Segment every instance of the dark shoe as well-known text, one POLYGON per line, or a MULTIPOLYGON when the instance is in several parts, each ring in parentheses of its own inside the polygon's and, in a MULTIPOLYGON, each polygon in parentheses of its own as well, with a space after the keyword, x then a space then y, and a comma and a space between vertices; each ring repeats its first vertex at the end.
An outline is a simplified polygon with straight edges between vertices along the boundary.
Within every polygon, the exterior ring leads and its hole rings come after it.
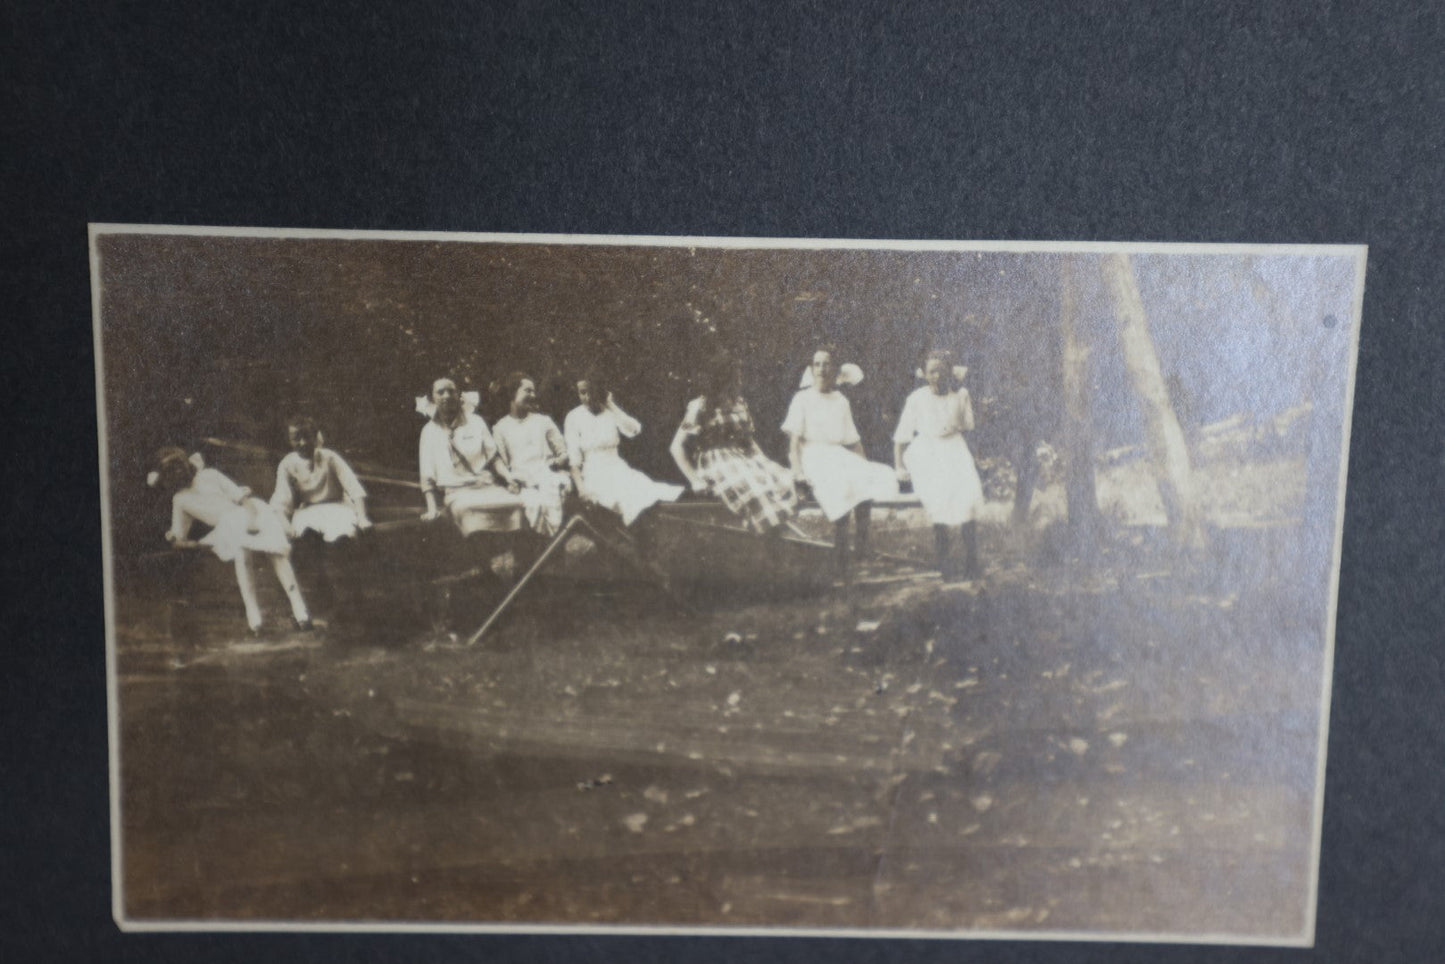
POLYGON ((298 620, 294 616, 292 620, 294 628, 298 632, 310 632, 314 630, 314 625, 310 619, 304 620, 298 620))

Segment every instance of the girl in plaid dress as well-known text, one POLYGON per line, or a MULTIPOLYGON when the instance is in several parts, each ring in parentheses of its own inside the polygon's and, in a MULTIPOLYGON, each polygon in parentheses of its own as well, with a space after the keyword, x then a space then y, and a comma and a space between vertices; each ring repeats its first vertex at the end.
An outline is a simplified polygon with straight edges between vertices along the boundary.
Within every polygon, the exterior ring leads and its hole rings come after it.
POLYGON ((730 356, 718 356, 709 367, 705 394, 691 401, 670 448, 674 460, 695 491, 710 493, 717 497, 752 530, 762 533, 776 533, 797 511, 797 496, 790 472, 763 455, 754 438, 754 426, 745 400, 741 397, 738 367, 730 356))

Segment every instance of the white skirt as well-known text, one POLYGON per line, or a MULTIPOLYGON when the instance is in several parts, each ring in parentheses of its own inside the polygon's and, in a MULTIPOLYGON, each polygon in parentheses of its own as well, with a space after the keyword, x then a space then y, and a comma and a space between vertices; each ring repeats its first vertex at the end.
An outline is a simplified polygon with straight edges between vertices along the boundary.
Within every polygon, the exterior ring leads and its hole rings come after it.
POLYGON ((898 484, 894 470, 883 464, 869 461, 856 453, 839 445, 816 443, 804 443, 801 454, 802 470, 824 515, 834 523, 843 518, 859 504, 868 501, 893 499, 898 496, 898 484))
POLYGON ((681 486, 657 482, 629 466, 614 449, 587 451, 581 472, 581 496, 587 501, 598 505, 621 516, 625 525, 631 525, 641 513, 661 501, 673 502, 684 492, 681 486))
POLYGON ((267 503, 255 498, 247 500, 255 509, 255 532, 249 531, 251 525, 246 505, 238 505, 225 511, 210 532, 200 540, 201 544, 210 547, 218 558, 227 562, 233 561, 244 549, 275 555, 289 555, 291 548, 282 517, 267 503))
POLYGON ((524 486, 520 494, 523 504, 528 527, 545 536, 553 536, 561 530, 565 498, 573 487, 569 474, 556 471, 539 464, 526 466, 513 470, 513 474, 524 486))
POLYGON ((976 520, 984 502, 982 484, 973 458, 962 435, 954 435, 944 438, 915 437, 904 452, 903 463, 912 479, 914 489, 932 524, 952 526, 960 525, 976 520))
POLYGON ((524 528, 526 524, 521 497, 498 485, 481 485, 446 490, 445 505, 453 522, 464 536, 479 532, 513 532, 524 528))
POLYGON ((296 509, 292 516, 291 524, 294 537, 299 538, 308 532, 317 532, 327 544, 345 538, 354 538, 358 533, 358 520, 354 509, 346 503, 328 502, 309 505, 296 509))

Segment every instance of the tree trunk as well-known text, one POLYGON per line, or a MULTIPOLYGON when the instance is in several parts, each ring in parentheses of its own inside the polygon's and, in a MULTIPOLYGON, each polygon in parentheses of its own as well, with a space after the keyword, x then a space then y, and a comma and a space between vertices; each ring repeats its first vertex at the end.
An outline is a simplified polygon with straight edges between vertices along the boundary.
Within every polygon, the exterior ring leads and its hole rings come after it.
POLYGON ((1177 540, 1184 545, 1200 547, 1205 541, 1202 518, 1194 490, 1192 468, 1185 437, 1171 403, 1130 259, 1126 254, 1110 254, 1102 259, 1102 273, 1115 310, 1122 356, 1133 388, 1143 408, 1151 460, 1170 526, 1177 540))
POLYGON ((1076 536, 1087 538, 1095 534, 1101 522, 1096 494, 1094 452, 1088 385, 1088 367, 1091 348, 1081 340, 1078 328, 1078 306, 1075 255, 1062 255, 1060 262, 1060 325, 1062 341, 1062 369, 1064 421, 1062 436, 1068 525, 1076 536))

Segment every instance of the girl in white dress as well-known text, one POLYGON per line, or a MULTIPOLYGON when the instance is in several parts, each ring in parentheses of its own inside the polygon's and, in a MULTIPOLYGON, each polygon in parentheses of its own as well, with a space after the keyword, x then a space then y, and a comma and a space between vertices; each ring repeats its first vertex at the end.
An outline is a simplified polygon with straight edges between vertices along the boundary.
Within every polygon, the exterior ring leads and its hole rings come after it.
POLYGON ((949 543, 951 527, 960 527, 965 553, 964 578, 975 579, 980 573, 977 547, 976 520, 985 501, 981 481, 963 433, 973 430, 975 424, 969 393, 960 384, 960 375, 948 353, 938 351, 928 354, 923 374, 928 384, 916 390, 907 399, 894 436, 895 464, 900 481, 910 480, 933 526, 938 566, 946 580, 959 576, 951 560, 949 543))
POLYGON ((419 442, 419 478, 426 505, 423 521, 431 521, 447 515, 465 537, 481 532, 515 532, 526 527, 520 481, 513 479, 485 422, 475 410, 477 402, 474 393, 462 394, 452 378, 443 377, 434 381, 431 395, 417 398, 417 411, 428 419, 421 432, 419 442))
POLYGON ((372 526, 366 511, 366 493, 355 473, 339 454, 322 446, 321 435, 312 417, 297 414, 288 420, 288 440, 293 450, 279 462, 271 504, 288 522, 293 540, 313 531, 328 543, 357 536, 358 532, 372 526))
POLYGON ((577 489, 583 499, 619 515, 626 527, 659 501, 674 502, 683 491, 681 486, 657 482, 628 465, 618 452, 621 437, 635 438, 641 430, 641 424, 618 407, 601 374, 590 371, 576 386, 581 405, 569 412, 564 421, 564 437, 570 469, 577 489))
POLYGON ((205 467, 199 455, 188 456, 180 447, 166 447, 157 452, 157 464, 147 483, 172 491, 172 521, 164 538, 176 548, 209 547, 221 561, 233 562, 251 636, 261 635, 262 618, 251 569, 253 553, 265 554, 290 603, 295 627, 303 632, 312 629, 309 614, 289 559, 290 545, 282 517, 270 507, 216 469, 205 467), (212 528, 198 541, 190 539, 191 527, 197 521, 212 528))
MULTIPOLYGON (((835 525, 835 565, 844 572, 848 562, 848 517, 851 512, 855 519, 857 555, 867 554, 872 501, 897 498, 898 486, 894 471, 884 464, 867 461, 847 398, 837 390, 840 371, 836 348, 824 345, 815 352, 804 380, 804 388, 795 394, 781 429, 790 437, 790 462, 796 481, 808 483, 824 515, 835 525)), ((862 374, 855 366, 849 366, 852 381, 861 380, 862 374)))
POLYGON ((506 390, 511 412, 497 421, 492 430, 503 459, 510 470, 512 478, 521 483, 521 492, 529 527, 538 534, 549 537, 557 534, 562 527, 565 498, 573 486, 567 471, 567 455, 562 435, 551 418, 538 412, 535 381, 523 373, 514 373, 507 378, 506 390))

